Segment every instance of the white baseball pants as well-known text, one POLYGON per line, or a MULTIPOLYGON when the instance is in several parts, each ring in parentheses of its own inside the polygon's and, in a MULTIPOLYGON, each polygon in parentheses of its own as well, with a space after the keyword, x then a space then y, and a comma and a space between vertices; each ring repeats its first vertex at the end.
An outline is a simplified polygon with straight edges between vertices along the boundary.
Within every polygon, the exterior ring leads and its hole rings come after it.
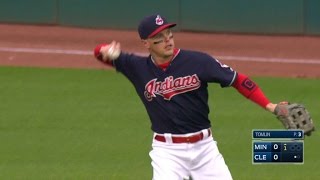
POLYGON ((165 134, 166 142, 161 142, 157 140, 153 139, 152 148, 153 148, 149 154, 152 160, 153 174, 153 180, 187 180, 191 176, 193 180, 232 180, 232 177, 228 168, 223 158, 218 149, 216 140, 215 142, 212 136, 206 133, 203 139, 195 143, 173 143, 171 139, 172 134, 165 134))

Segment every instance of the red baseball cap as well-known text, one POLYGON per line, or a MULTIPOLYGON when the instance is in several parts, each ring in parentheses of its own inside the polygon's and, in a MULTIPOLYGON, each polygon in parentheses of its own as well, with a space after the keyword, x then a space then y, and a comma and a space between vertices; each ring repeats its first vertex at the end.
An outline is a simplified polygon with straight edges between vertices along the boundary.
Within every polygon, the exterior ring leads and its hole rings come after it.
POLYGON ((166 19, 158 14, 154 14, 146 17, 141 21, 138 27, 138 31, 141 39, 145 39, 150 38, 154 36, 163 30, 167 28, 170 28, 176 26, 176 24, 174 23, 168 23, 166 19))

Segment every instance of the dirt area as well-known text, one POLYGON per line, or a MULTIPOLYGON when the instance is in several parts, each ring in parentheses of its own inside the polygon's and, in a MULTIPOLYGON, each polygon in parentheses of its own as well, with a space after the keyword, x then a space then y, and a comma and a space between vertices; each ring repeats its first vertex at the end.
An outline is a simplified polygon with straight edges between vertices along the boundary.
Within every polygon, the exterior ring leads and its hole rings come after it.
MULTIPOLYGON (((229 65, 238 71, 246 74, 250 76, 272 76, 303 77, 320 78, 320 37, 300 36, 282 36, 223 34, 182 32, 174 32, 176 47, 184 49, 191 49, 206 52, 216 57, 222 62, 229 65)), ((98 44, 116 40, 120 42, 123 50, 129 52, 148 53, 141 44, 138 35, 136 31, 99 29, 89 29, 69 27, 47 26, 24 25, 0 24, 0 65, 9 66, 57 67, 78 68, 95 68, 104 69, 108 68, 95 60, 92 54, 94 47, 98 44), (76 49, 80 54, 74 53, 76 49)))

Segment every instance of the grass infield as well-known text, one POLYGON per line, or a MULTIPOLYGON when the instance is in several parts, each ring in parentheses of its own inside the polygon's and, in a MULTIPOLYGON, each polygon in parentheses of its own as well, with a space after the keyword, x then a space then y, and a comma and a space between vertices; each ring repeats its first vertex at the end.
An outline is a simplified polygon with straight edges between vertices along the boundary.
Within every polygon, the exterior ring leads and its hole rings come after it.
MULTIPOLYGON (((62 69, 0 67, 0 179, 70 179, 83 180, 88 179, 129 180, 151 179, 152 170, 148 153, 150 151, 152 134, 148 117, 144 108, 130 82, 114 71, 62 69)), ((320 177, 319 142, 319 131, 315 132, 312 136, 305 139, 305 163, 301 165, 252 165, 252 144, 251 133, 252 129, 281 129, 282 125, 274 116, 241 96, 232 88, 221 89, 217 84, 211 84, 209 88, 210 96, 209 102, 211 111, 210 115, 213 128, 214 137, 218 143, 218 147, 230 169, 234 179, 316 179, 320 177)), ((319 101, 320 79, 258 78, 253 78, 260 86, 271 101, 276 102, 284 100, 303 103, 309 109, 317 127, 317 122, 320 118, 319 101)))

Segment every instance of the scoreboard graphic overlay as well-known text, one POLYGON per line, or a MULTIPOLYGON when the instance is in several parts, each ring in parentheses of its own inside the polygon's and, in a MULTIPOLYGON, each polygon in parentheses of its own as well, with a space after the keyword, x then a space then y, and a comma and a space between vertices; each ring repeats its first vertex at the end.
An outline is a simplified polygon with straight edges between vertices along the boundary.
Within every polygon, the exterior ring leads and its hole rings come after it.
POLYGON ((252 163, 255 164, 304 164, 304 135, 303 130, 252 130, 252 163))

